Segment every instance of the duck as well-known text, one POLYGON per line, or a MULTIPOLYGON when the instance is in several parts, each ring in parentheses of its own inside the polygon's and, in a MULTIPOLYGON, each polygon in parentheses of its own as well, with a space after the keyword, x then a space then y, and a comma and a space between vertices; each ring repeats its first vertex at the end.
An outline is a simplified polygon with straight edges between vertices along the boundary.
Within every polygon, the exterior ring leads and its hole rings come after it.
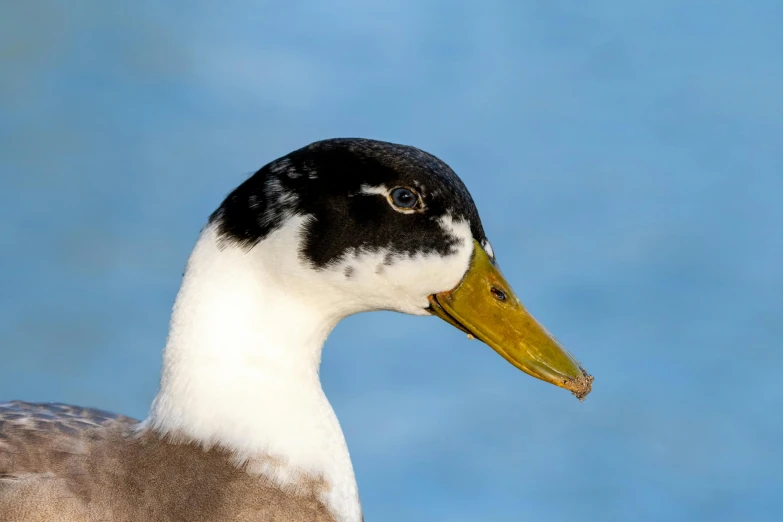
POLYGON ((7 402, 0 404, 0 521, 197 521, 360 522, 363 517, 358 489, 346 441, 337 418, 321 386, 319 368, 324 341, 340 320, 363 311, 386 310, 421 316, 435 316, 488 345, 516 368, 584 399, 592 389, 593 377, 525 308, 503 276, 468 189, 454 171, 438 157, 411 146, 359 138, 337 138, 315 142, 268 163, 233 190, 207 220, 188 259, 172 311, 158 393, 143 421, 101 410, 58 403, 7 402))

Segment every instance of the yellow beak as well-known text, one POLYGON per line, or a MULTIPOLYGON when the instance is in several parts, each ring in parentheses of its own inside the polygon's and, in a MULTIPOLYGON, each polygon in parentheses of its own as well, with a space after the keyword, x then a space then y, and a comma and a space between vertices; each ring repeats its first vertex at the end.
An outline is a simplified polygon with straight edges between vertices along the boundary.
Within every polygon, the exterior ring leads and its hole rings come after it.
POLYGON ((544 327, 538 323, 517 298, 494 262, 489 257, 479 243, 474 240, 474 251, 469 269, 457 287, 450 291, 434 294, 429 297, 431 313, 486 343, 517 368, 537 378, 569 390, 580 400, 584 399, 591 390, 593 379, 544 327))

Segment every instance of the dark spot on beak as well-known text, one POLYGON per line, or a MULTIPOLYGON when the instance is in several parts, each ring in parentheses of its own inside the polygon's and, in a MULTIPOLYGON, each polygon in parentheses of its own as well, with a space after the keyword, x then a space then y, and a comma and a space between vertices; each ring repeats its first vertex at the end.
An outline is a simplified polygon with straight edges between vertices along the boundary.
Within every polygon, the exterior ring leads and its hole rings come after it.
POLYGON ((354 267, 350 266, 349 266, 345 268, 344 273, 346 279, 348 279, 352 277, 355 271, 354 267))

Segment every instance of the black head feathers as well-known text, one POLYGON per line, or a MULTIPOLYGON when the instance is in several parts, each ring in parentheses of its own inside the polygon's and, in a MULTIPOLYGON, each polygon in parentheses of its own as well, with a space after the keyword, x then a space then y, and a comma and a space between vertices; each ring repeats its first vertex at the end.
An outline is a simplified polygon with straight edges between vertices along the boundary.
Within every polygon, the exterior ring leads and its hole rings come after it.
POLYGON ((263 167, 232 192, 210 218, 210 223, 216 225, 222 241, 252 248, 294 216, 307 216, 300 255, 315 267, 321 268, 336 262, 347 252, 387 250, 390 255, 450 254, 455 246, 455 237, 448 232, 448 222, 468 222, 474 239, 482 242, 486 239, 475 205, 466 187, 449 166, 434 156, 414 147, 371 140, 346 138, 319 141, 291 153, 263 167), (391 191, 398 187, 410 188, 420 199, 421 205, 413 211, 402 211, 394 206, 391 191))

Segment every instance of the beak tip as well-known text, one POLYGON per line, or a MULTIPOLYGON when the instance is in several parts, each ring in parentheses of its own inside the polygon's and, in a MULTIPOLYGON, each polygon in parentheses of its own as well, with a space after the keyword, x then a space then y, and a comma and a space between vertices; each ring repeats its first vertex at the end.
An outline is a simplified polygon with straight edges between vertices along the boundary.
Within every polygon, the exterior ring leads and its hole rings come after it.
POLYGON ((583 374, 565 383, 564 387, 570 391, 576 397, 582 402, 592 390, 592 385, 594 380, 593 376, 589 374, 580 366, 579 368, 583 374))

